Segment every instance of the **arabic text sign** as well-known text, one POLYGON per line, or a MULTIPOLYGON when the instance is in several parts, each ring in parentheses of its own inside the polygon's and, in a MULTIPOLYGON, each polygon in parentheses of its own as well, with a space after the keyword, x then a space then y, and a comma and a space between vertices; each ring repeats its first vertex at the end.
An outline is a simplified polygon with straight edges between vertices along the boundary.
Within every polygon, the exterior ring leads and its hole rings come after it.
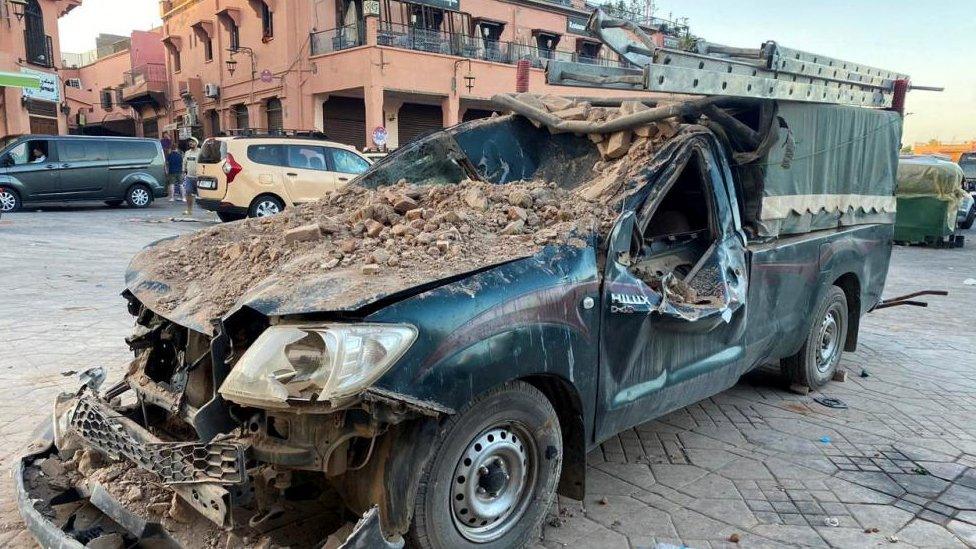
POLYGON ((46 101, 59 102, 61 98, 59 77, 55 74, 37 71, 31 69, 21 68, 22 73, 40 78, 40 89, 23 88, 23 97, 46 101))

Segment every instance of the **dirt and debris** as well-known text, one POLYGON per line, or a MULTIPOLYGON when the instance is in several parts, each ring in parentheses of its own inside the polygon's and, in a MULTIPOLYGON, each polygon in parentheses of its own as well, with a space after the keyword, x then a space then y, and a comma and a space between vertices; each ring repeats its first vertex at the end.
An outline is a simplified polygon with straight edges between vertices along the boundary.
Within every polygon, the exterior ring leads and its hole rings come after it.
MULTIPOLYGON (((299 281, 322 288, 341 281, 341 296, 327 304, 339 309, 336 299, 373 298, 537 253, 546 245, 561 244, 584 247, 582 237, 594 229, 607 232, 615 218, 628 181, 634 180, 660 145, 677 130, 677 122, 666 131, 655 129, 644 132, 647 136, 607 137, 607 141, 625 148, 617 161, 598 161, 581 183, 570 191, 546 180, 522 181, 499 185, 469 180, 447 185, 415 185, 403 179, 393 186, 370 189, 355 184, 327 194, 323 199, 285 211, 276 216, 217 226, 159 243, 136 257, 131 266, 151 290, 138 295, 143 302, 161 314, 196 318, 202 326, 228 312, 241 297, 258 287, 289 288, 295 300, 302 299, 299 281)), ((621 109, 586 107, 587 116, 620 116, 621 109)), ((546 98, 563 112, 584 106, 546 98)))

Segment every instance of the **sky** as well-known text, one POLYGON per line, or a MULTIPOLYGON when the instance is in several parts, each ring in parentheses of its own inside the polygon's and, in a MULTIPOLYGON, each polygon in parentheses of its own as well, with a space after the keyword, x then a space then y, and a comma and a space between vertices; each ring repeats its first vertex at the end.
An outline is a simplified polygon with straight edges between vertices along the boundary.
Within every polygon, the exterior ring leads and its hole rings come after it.
MULTIPOLYGON (((906 144, 933 139, 960 141, 976 139, 976 17, 973 13, 974 0, 816 0, 655 0, 656 16, 689 17, 693 33, 710 41, 736 46, 757 47, 766 40, 774 40, 786 46, 909 74, 917 85, 946 86, 944 93, 914 91, 908 98, 904 140, 906 144)), ((62 51, 79 52, 93 49, 97 33, 127 34, 132 30, 147 30, 160 24, 158 0, 85 0, 81 6, 59 21, 62 51)))

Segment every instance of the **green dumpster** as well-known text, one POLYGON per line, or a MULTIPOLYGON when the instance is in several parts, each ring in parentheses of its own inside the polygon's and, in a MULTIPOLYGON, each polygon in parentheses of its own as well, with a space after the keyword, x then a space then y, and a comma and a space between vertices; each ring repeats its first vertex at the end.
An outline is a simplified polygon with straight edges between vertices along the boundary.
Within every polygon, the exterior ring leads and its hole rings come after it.
POLYGON ((956 227, 956 218, 958 207, 965 195, 962 189, 963 173, 957 164, 931 156, 904 156, 899 159, 896 196, 897 208, 894 238, 896 242, 910 244, 940 244, 953 235, 956 227))

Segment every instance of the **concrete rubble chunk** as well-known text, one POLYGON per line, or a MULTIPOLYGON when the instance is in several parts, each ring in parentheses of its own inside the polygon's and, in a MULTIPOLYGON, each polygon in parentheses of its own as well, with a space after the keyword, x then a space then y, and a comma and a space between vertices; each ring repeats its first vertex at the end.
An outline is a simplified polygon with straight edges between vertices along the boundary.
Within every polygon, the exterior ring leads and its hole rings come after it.
POLYGON ((542 103, 549 112, 556 112, 566 110, 573 106, 574 101, 565 97, 554 95, 547 95, 540 98, 542 103))
POLYGON ((552 114, 564 120, 583 120, 587 119, 589 109, 588 105, 584 104, 553 112, 552 114))
POLYGON ((665 139, 669 139, 676 135, 679 129, 679 125, 678 121, 672 118, 658 121, 654 123, 658 130, 658 134, 665 139))
POLYGON ((472 188, 465 191, 462 197, 465 202, 470 208, 483 211, 488 209, 488 199, 480 189, 472 188))
POLYGON ((284 233, 285 242, 290 244, 297 242, 309 242, 319 240, 323 234, 319 223, 309 224, 286 230, 284 233))
POLYGON ((634 100, 622 101, 618 112, 622 115, 629 115, 651 109, 647 105, 642 102, 634 100))
POLYGON ((366 230, 366 234, 370 237, 376 238, 382 231, 384 227, 383 224, 373 219, 369 219, 365 221, 366 230))
POLYGON ((416 208, 406 212, 405 216, 407 220, 413 221, 414 220, 423 218, 424 211, 420 208, 416 208))
POLYGON ((509 195, 509 203, 514 206, 525 208, 532 208, 534 202, 530 193, 520 189, 515 189, 509 195))
POLYGON ((333 234, 340 232, 340 228, 339 223, 335 219, 330 217, 326 217, 319 221, 319 227, 322 233, 326 235, 333 234))
POLYGON ((521 233, 524 228, 525 224, 524 220, 516 220, 509 223, 501 230, 500 234, 505 235, 513 235, 521 233))
POLYGON ((644 126, 641 126, 634 129, 634 132, 636 136, 644 138, 652 138, 656 136, 659 130, 656 125, 648 125, 644 126))
POLYGON ((417 202, 413 199, 405 195, 397 197, 393 203, 394 211, 400 214, 404 214, 412 210, 417 208, 417 202))
POLYGON ((381 269, 379 265, 373 264, 362 265, 361 270, 362 274, 367 275, 375 275, 380 273, 381 269))
POLYGON ((611 134, 605 142, 598 143, 598 147, 604 159, 616 159, 625 156, 629 150, 631 144, 632 132, 628 131, 622 131, 611 134))

